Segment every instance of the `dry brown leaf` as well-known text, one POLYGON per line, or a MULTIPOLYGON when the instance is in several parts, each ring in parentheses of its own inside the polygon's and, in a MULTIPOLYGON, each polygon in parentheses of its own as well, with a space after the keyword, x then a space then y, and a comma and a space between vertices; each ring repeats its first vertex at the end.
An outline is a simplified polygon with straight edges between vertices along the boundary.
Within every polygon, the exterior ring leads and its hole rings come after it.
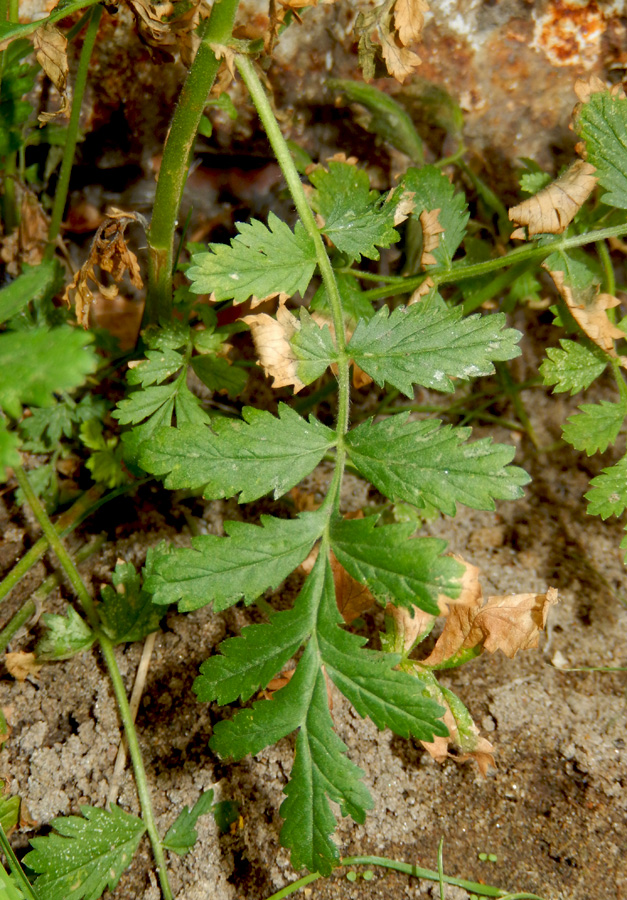
POLYGON ((16 189, 21 192, 20 211, 20 223, 18 229, 8 236, 2 239, 0 258, 5 264, 10 275, 18 275, 22 263, 33 266, 37 265, 42 261, 48 239, 49 220, 35 195, 18 184, 16 189))
POLYGON ((392 604, 388 604, 385 611, 385 616, 394 619, 397 638, 398 653, 402 646, 402 652, 408 654, 416 642, 430 631, 437 617, 414 606, 412 618, 410 610, 404 607, 398 607, 392 604))
POLYGON ((516 224, 527 226, 529 236, 542 233, 563 233, 596 185, 597 179, 593 174, 596 170, 594 166, 582 160, 577 160, 562 176, 534 195, 508 211, 508 218, 516 224))
POLYGON ((334 580, 337 606, 346 624, 350 624, 364 612, 373 606, 375 600, 368 587, 355 580, 343 567, 331 550, 330 555, 330 562, 334 580))
POLYGON ((60 30, 50 23, 46 23, 38 28, 33 35, 33 43, 36 54, 36 59, 59 93, 61 100, 61 107, 54 113, 41 112, 39 118, 40 123, 45 124, 58 116, 66 114, 69 108, 69 98, 67 92, 67 80, 69 72, 69 67, 67 57, 67 40, 60 30))
POLYGON ((575 296, 571 287, 565 283, 565 277, 563 272, 559 270, 552 271, 548 270, 575 320, 592 341, 613 357, 617 357, 613 341, 625 338, 625 333, 611 322, 606 311, 617 306, 621 303, 617 298, 610 294, 604 293, 597 293, 598 288, 594 288, 590 295, 575 296))
POLYGON ((419 40, 420 39, 424 23, 424 14, 429 10, 429 6, 426 0, 396 0, 394 11, 394 21, 399 40, 401 44, 406 46, 419 40))
POLYGON ((159 51, 165 60, 172 59, 175 52, 179 52, 183 63, 187 66, 191 65, 199 44, 199 38, 196 30, 200 21, 209 15, 210 9, 204 0, 193 0, 189 3, 182 0, 178 3, 167 0, 153 4, 146 0, 127 0, 127 3, 135 17, 139 36, 145 43, 159 51), (183 12, 177 14, 179 7, 183 12))
POLYGON ((407 305, 411 305, 418 302, 431 291, 434 286, 433 278, 427 276, 413 293, 410 298, 407 305))
POLYGON ((441 208, 429 211, 424 209, 420 215, 419 220, 421 224, 423 233, 423 243, 420 264, 423 268, 427 266, 436 264, 437 260, 431 251, 438 248, 440 241, 439 235, 444 233, 444 229, 441 225, 438 218, 441 208))
POLYGON ((467 603, 457 603, 451 606, 444 628, 431 654, 421 664, 429 666, 438 665, 462 651, 478 647, 491 653, 500 650, 511 659, 520 650, 535 648, 538 644, 539 632, 544 628, 549 609, 558 601, 557 589, 549 588, 546 594, 514 594, 489 597, 484 604, 481 598, 469 594, 467 603))
POLYGON ((106 300, 111 300, 118 296, 118 283, 104 285, 94 271, 96 267, 110 274, 115 282, 120 282, 127 271, 132 285, 139 289, 144 287, 136 255, 127 246, 124 236, 125 230, 131 222, 136 221, 146 228, 146 221, 138 214, 111 209, 93 239, 88 258, 75 275, 71 283, 66 287, 63 298, 69 307, 74 299, 78 323, 88 328, 89 310, 96 296, 89 286, 89 281, 94 284, 98 293, 106 300))
POLYGON ((273 699, 274 693, 287 685, 297 669, 293 668, 291 669, 284 669, 268 683, 265 689, 261 691, 261 696, 266 699, 269 700, 273 699))
MULTIPOLYGON (((596 74, 593 74, 586 79, 580 78, 575 81, 574 91, 579 101, 582 103, 588 102, 593 93, 606 92, 608 88, 604 81, 596 74)), ((625 93, 622 85, 616 84, 609 89, 611 96, 620 99, 625 99, 625 93)))
POLYGON ((450 610, 451 606, 460 606, 475 607, 481 604, 482 600, 482 589, 479 580, 480 569, 468 562, 457 554, 448 554, 464 567, 464 573, 461 579, 461 588, 459 598, 453 599, 441 593, 437 600, 439 609, 441 615, 448 615, 450 610))
POLYGON ((266 375, 273 378, 273 387, 293 386, 294 393, 298 393, 305 385, 297 376, 298 361, 290 344, 291 337, 300 329, 300 322, 286 307, 283 301, 277 309, 276 318, 262 313, 242 317, 242 321, 246 322, 250 327, 259 361, 266 375))
MULTIPOLYGON (((415 208, 415 204, 414 200, 415 192, 409 191, 405 191, 401 196, 400 200, 396 207, 393 223, 396 226, 404 222, 415 208)), ((394 195, 394 189, 391 189, 388 195, 388 200, 394 195)))
POLYGON ((408 77, 414 73, 417 67, 421 64, 421 60, 418 54, 406 47, 399 46, 395 39, 394 34, 388 32, 382 31, 380 36, 382 53, 388 72, 401 83, 408 77))
POLYGON ((5 664, 8 671, 17 681, 24 682, 29 675, 36 678, 43 665, 34 663, 36 658, 35 653, 31 652, 18 651, 16 652, 10 652, 5 654, 5 664))
POLYGON ((433 759, 442 764, 447 758, 452 758, 461 763, 471 759, 475 760, 482 775, 486 776, 489 765, 495 765, 493 754, 494 746, 485 738, 481 737, 476 725, 472 722, 472 734, 467 734, 461 738, 456 721, 444 697, 439 697, 437 702, 444 705, 446 711, 442 719, 449 731, 449 735, 445 737, 436 736, 432 742, 420 741, 433 759), (449 749, 452 745, 458 752, 452 754, 449 749))

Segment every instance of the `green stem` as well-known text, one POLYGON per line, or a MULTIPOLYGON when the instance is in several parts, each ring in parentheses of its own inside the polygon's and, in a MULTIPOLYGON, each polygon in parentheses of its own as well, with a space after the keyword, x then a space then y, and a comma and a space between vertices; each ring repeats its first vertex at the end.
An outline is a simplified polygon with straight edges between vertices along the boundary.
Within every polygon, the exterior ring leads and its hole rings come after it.
POLYGON ((149 277, 144 318, 144 324, 157 323, 161 320, 170 321, 172 314, 172 281, 174 257, 174 236, 179 209, 188 171, 190 159, 202 115, 219 67, 219 62, 210 44, 226 44, 231 37, 239 0, 214 0, 210 16, 204 26, 200 44, 177 103, 164 149, 157 184, 151 224, 147 236, 150 259, 149 277))
POLYGON ((3 828, 0 822, 0 846, 6 857, 11 872, 24 896, 29 900, 40 900, 39 896, 34 886, 30 884, 19 861, 11 847, 3 828))
MULTIPOLYGON (((605 241, 598 241, 596 247, 603 267, 604 275, 604 280, 603 291, 614 296, 616 292, 616 286, 615 275, 610 253, 605 241)), ((612 310, 608 310, 608 315, 612 313, 612 310)))
POLYGON ((303 188, 299 174, 265 92, 249 58, 240 55, 236 59, 236 65, 249 92, 265 130, 273 151, 285 178, 297 211, 304 227, 314 244, 318 266, 330 305, 335 333, 335 340, 338 353, 338 405, 336 426, 337 436, 337 448, 336 465, 340 471, 340 479, 344 468, 346 455, 344 439, 349 423, 350 386, 349 359, 347 351, 342 302, 332 266, 303 188))
POLYGON ((58 558, 98 639, 112 685, 126 737, 134 771, 136 785, 141 807, 143 820, 151 842, 153 854, 164 900, 173 900, 173 895, 169 884, 165 862, 165 855, 154 817, 146 774, 130 707, 111 641, 100 629, 100 621, 93 601, 74 563, 62 542, 31 485, 22 467, 15 467, 15 476, 44 534, 58 558))
POLYGON ((56 240, 59 234, 69 188, 70 179, 78 137, 81 108, 86 85, 90 60, 95 43, 102 14, 103 6, 96 6, 91 12, 89 22, 80 55, 74 87, 71 112, 67 130, 58 182, 56 188, 51 217, 45 258, 50 259, 54 254, 56 240))

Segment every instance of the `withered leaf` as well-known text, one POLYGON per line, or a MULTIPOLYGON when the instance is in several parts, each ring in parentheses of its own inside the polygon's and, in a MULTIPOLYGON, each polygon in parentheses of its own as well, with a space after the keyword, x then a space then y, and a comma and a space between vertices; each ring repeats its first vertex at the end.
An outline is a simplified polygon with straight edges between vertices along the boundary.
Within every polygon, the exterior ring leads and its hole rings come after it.
POLYGON ((21 682, 25 681, 27 677, 31 676, 36 677, 43 666, 35 662, 36 657, 34 652, 30 652, 18 651, 6 653, 5 658, 5 664, 9 674, 17 680, 21 682))
POLYGON ((145 43, 161 52, 166 59, 171 58, 174 52, 178 51, 184 64, 190 67, 199 44, 199 38, 196 30, 200 20, 206 18, 210 11, 205 0, 180 0, 152 3, 147 0, 126 0, 136 20, 139 35, 145 43))
POLYGON ((396 0, 394 11, 394 21, 400 43, 406 46, 420 39, 424 23, 424 14, 429 10, 429 6, 426 0, 396 0))
POLYGON ((493 753, 495 748, 487 739, 481 736, 474 722, 471 723, 463 737, 460 734, 457 722, 445 697, 441 695, 436 700, 444 706, 446 711, 442 718, 449 731, 449 735, 445 737, 436 736, 432 742, 421 741, 421 743, 428 752, 437 762, 442 763, 448 758, 452 758, 461 763, 471 759, 475 760, 482 775, 486 776, 489 765, 495 765, 493 753), (459 751, 454 753, 450 752, 451 747, 459 751))
MULTIPOLYGON (((574 91, 579 101, 582 103, 588 102, 592 94, 605 92, 608 88, 604 81, 597 74, 593 74, 586 79, 576 79, 574 87, 574 91)), ((625 99, 625 93, 621 84, 615 84, 610 90, 611 96, 621 99, 625 99)))
POLYGON ((67 112, 69 108, 69 98, 67 92, 67 80, 69 72, 69 67, 67 57, 67 39, 56 26, 46 23, 38 28, 33 35, 33 42, 36 53, 36 59, 59 93, 61 100, 61 107, 54 113, 42 112, 39 116, 39 121, 44 124, 67 112))
POLYGON ((294 393, 298 393, 305 385, 298 377, 297 372, 298 361, 289 341, 300 327, 298 319, 287 309, 284 301, 279 304, 275 318, 264 313, 245 316, 241 319, 248 324, 251 330, 259 361, 266 375, 273 378, 273 387, 293 386, 294 393))
POLYGON ((417 67, 421 64, 421 60, 418 54, 406 47, 399 45, 395 39, 394 33, 382 29, 380 35, 382 54, 389 73, 401 83, 408 77, 413 74, 417 67))
POLYGON ((413 618, 408 608, 388 604, 385 610, 386 618, 393 618, 399 653, 401 648, 403 653, 408 654, 416 642, 430 632, 436 617, 415 606, 413 610, 413 618))
POLYGON ((421 63, 420 56, 408 48, 408 44, 415 42, 420 36, 424 20, 424 13, 428 8, 428 4, 423 0, 384 0, 381 4, 373 9, 359 14, 355 24, 355 30, 359 37, 359 56, 366 82, 374 76, 375 36, 378 36, 381 52, 389 73, 400 82, 413 73, 421 63), (391 22, 394 13, 394 26, 391 22))
MULTIPOLYGON (((533 196, 507 211, 509 219, 518 225, 527 226, 529 236, 544 233, 563 233, 596 185, 595 167, 582 160, 577 160, 563 175, 533 196)), ((513 237, 522 236, 521 232, 515 231, 513 237)))
POLYGON ((432 251, 438 248, 440 241, 439 235, 443 233, 444 229, 441 225, 438 218, 441 208, 431 210, 424 210, 420 215, 419 220, 421 224, 423 233, 423 243, 420 263, 423 268, 427 266, 436 264, 437 260, 433 254, 432 251))

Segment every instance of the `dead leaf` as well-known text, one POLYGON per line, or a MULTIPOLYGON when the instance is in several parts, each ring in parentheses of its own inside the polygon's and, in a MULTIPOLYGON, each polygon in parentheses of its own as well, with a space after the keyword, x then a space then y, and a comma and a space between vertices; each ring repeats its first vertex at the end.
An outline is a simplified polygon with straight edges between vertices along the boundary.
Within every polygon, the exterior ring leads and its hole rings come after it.
POLYGON ((359 38, 359 57, 365 80, 369 81, 374 76, 375 70, 374 58, 377 38, 381 52, 389 73, 401 83, 422 63, 418 54, 408 48, 408 44, 413 43, 420 38, 424 19, 424 13, 429 8, 425 0, 384 0, 379 6, 367 12, 360 12, 355 23, 355 31, 359 38), (394 15, 394 25, 392 25, 392 15, 394 15))
POLYGON ((430 632, 436 617, 415 606, 413 610, 413 618, 410 610, 405 607, 398 607, 392 604, 388 604, 385 611, 385 616, 394 620, 398 646, 405 654, 409 653, 416 642, 423 638, 430 632))
POLYGON ((407 305, 412 305, 415 303, 420 302, 422 298, 428 294, 435 286, 432 278, 427 276, 413 293, 410 298, 407 305))
POLYGON ((335 586, 337 606, 345 622, 349 624, 374 605, 375 599, 367 587, 354 579, 339 562, 331 550, 330 560, 335 586))
POLYGON ((111 300, 119 295, 117 283, 128 273, 132 285, 140 290, 144 286, 136 256, 127 246, 124 235, 126 229, 131 222, 139 222, 146 229, 147 224, 141 215, 112 208, 98 229, 92 243, 88 258, 75 275, 71 283, 66 287, 63 298, 69 307, 74 299, 78 323, 88 328, 89 310, 96 297, 87 283, 92 282, 104 300, 111 300), (95 272, 96 267, 110 274, 116 284, 104 285, 95 272))
POLYGON ((529 236, 544 233, 560 234, 565 230, 596 185, 597 179, 593 174, 596 170, 594 166, 582 160, 577 160, 562 176, 534 195, 508 211, 508 218, 518 225, 526 225, 529 236))
POLYGON ((620 301, 612 295, 598 292, 598 286, 593 286, 590 292, 576 296, 571 286, 566 284, 564 272, 560 270, 548 270, 575 320, 592 341, 613 357, 618 358, 613 341, 625 338, 625 333, 611 322, 606 311, 619 305, 620 301))
POLYGON ((25 681, 27 677, 31 676, 36 678, 43 665, 35 663, 35 653, 31 652, 18 651, 16 652, 10 652, 5 654, 5 664, 8 671, 15 679, 21 682, 25 681))
POLYGON ((457 554, 448 554, 465 568, 461 580, 461 588, 459 598, 453 599, 443 594, 439 595, 437 600, 439 609, 441 615, 448 615, 452 605, 459 606, 475 607, 481 604, 482 598, 482 590, 479 579, 480 570, 457 554))
POLYGON ((385 62, 389 73, 401 83, 408 77, 414 74, 416 68, 421 64, 421 60, 418 54, 406 47, 399 46, 393 33, 382 31, 380 36, 382 53, 385 62))
POLYGON ((444 706, 446 711, 442 719, 449 731, 449 735, 445 737, 436 736, 432 742, 421 741, 422 745, 437 762, 442 763, 448 758, 452 758, 459 763, 465 762, 470 758, 475 760, 482 775, 486 776, 489 765, 495 765, 493 754, 494 746, 485 738, 480 736, 479 732, 474 722, 470 724, 469 730, 461 737, 457 722, 444 696, 439 696, 436 701, 444 706), (451 753, 449 747, 454 748, 460 752, 451 753))
POLYGON ((426 0, 396 0, 394 11, 394 22, 400 43, 406 46, 420 40, 424 22, 424 14, 429 10, 429 6, 426 0))
POLYGON ((287 685, 293 676, 296 670, 294 667, 290 669, 284 669, 267 684, 265 689, 260 692, 262 697, 267 700, 272 700, 274 693, 287 685))
POLYGON ((45 124, 61 115, 65 115, 69 108, 69 99, 67 91, 67 80, 69 72, 69 67, 67 57, 67 40, 60 30, 50 23, 46 23, 38 28, 33 35, 33 43, 36 54, 36 59, 59 93, 61 100, 61 107, 54 113, 43 112, 38 116, 40 123, 45 124))
POLYGON ((609 88, 601 78, 597 74, 593 74, 586 79, 581 78, 576 80, 574 86, 574 91, 578 99, 582 103, 586 103, 594 93, 599 93, 609 91, 611 96, 620 99, 625 99, 625 93, 621 84, 616 84, 609 88))
POLYGON ((424 209, 420 215, 419 220, 422 226, 423 238, 423 243, 420 263, 423 268, 429 265, 433 265, 437 263, 437 259, 433 256, 432 251, 438 248, 440 243, 440 234, 444 233, 444 229, 441 225, 438 218, 441 208, 429 211, 424 209))
POLYGON ((305 385, 297 376, 298 360, 289 341, 300 328, 300 322, 286 307, 283 301, 277 309, 276 318, 263 313, 241 317, 251 330, 259 362, 267 376, 273 378, 273 388, 293 385, 294 393, 298 393, 305 385))
POLYGON ((127 0, 127 4, 135 17, 139 36, 147 45, 158 50, 165 61, 173 59, 173 53, 179 52, 183 63, 187 66, 191 65, 200 41, 197 30, 200 21, 209 15, 210 9, 204 0, 179 0, 160 2, 153 4, 146 0, 127 0))
POLYGON ((491 653, 501 650, 508 658, 513 658, 518 651, 537 647, 540 632, 545 626, 549 608, 559 601, 557 589, 549 588, 546 594, 513 594, 489 597, 485 603, 471 588, 466 603, 456 603, 450 607, 445 626, 431 654, 420 664, 432 667, 450 659, 462 651, 478 647, 491 653))
MULTIPOLYGON (((415 204, 414 200, 415 192, 411 191, 404 191, 396 207, 393 223, 395 227, 405 221, 414 209, 415 208, 415 204)), ((394 195, 394 189, 391 189, 388 195, 388 200, 394 195)))
POLYGON ((21 193, 20 210, 20 221, 18 229, 2 240, 2 246, 0 252, 0 259, 6 263, 8 274, 18 275, 22 263, 33 266, 39 265, 43 258, 48 239, 49 218, 43 210, 35 194, 18 184, 16 189, 21 193))

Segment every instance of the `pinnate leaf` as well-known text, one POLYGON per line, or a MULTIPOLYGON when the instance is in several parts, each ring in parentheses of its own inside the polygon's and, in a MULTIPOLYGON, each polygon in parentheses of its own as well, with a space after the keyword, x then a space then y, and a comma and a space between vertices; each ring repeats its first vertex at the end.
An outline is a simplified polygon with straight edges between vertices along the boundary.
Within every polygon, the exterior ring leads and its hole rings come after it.
POLYGON ((225 609, 242 599, 250 603, 268 588, 277 587, 305 558, 324 528, 327 514, 323 511, 304 513, 294 520, 284 520, 266 516, 261 517, 262 527, 240 522, 226 522, 225 527, 228 537, 201 535, 192 540, 192 549, 176 549, 168 556, 157 561, 153 573, 145 582, 145 589, 154 594, 154 603, 165 604, 179 601, 179 610, 188 611, 212 603, 216 611, 225 609))
POLYGON ((507 445, 495 444, 488 438, 466 444, 471 429, 444 426, 437 420, 408 421, 408 414, 400 414, 375 424, 368 420, 347 434, 347 446, 351 458, 361 474, 392 500, 405 500, 419 507, 427 503, 449 515, 455 515, 457 502, 476 509, 493 510, 495 499, 517 499, 522 496, 522 486, 530 480, 525 471, 510 464, 516 449, 507 445))
POLYGON ((311 472, 334 443, 335 433, 313 418, 308 422, 284 404, 280 404, 278 419, 269 412, 247 407, 242 411, 243 421, 215 418, 211 427, 194 425, 161 430, 150 443, 144 446, 139 462, 147 471, 161 476, 166 475, 165 486, 169 489, 197 489, 204 486, 203 495, 208 498, 230 497, 240 493, 239 502, 249 502, 271 492, 278 498, 311 472))
POLYGON ((586 157, 588 162, 595 166, 597 179, 606 192, 601 198, 605 204, 623 209, 627 208, 627 100, 607 92, 592 92, 588 101, 581 106, 575 120, 575 130, 586 142, 586 157))
POLYGON ((620 516, 627 507, 627 457, 623 457, 616 465, 603 469, 601 474, 590 481, 591 489, 584 495, 588 501, 588 513, 592 515, 600 515, 603 521, 612 515, 620 516))
POLYGON ((430 165, 419 168, 410 168, 406 174, 404 184, 407 190, 415 193, 414 200, 415 206, 412 215, 418 221, 422 214, 439 210, 438 221, 443 230, 439 237, 438 247, 431 251, 437 265, 444 268, 449 268, 456 252, 464 236, 469 217, 468 207, 464 195, 456 191, 444 173, 439 168, 430 165))
POLYGON ((445 542, 434 538, 411 538, 416 526, 411 523, 380 526, 375 528, 376 517, 369 516, 363 519, 334 519, 331 524, 331 547, 337 559, 352 577, 369 588, 380 602, 419 608, 436 616, 439 612, 437 598, 442 592, 453 599, 459 595, 462 568, 453 558, 441 556, 446 546, 445 542))
MULTIPOLYGON (((132 564, 119 561, 112 576, 113 586, 106 585, 101 589, 102 603, 99 610, 104 630, 114 643, 132 642, 141 640, 158 629, 162 611, 154 607, 151 594, 141 588, 140 575, 132 564)), ((156 553, 151 547, 145 569, 151 570, 156 553)))
POLYGON ((208 252, 195 254, 192 259, 192 265, 186 273, 192 283, 191 291, 195 293, 213 293, 218 301, 231 299, 240 304, 253 296, 260 299, 280 293, 291 295, 297 292, 304 294, 313 274, 316 264, 314 245, 301 223, 297 223, 294 232, 271 211, 268 218, 268 227, 256 219, 249 223, 237 223, 238 234, 229 244, 210 244, 208 252))
POLYGON ((510 359, 521 354, 517 343, 521 333, 506 327, 503 313, 486 316, 475 315, 463 318, 460 306, 449 310, 437 295, 434 300, 396 308, 391 314, 385 305, 369 322, 360 321, 349 343, 348 351, 357 364, 381 386, 386 382, 395 387, 407 396, 413 396, 413 385, 417 384, 444 392, 452 392, 455 387, 452 378, 467 380, 482 375, 490 374, 495 370, 492 361, 510 359))
POLYGON ((163 847, 180 855, 184 855, 192 849, 197 839, 197 833, 195 827, 199 817, 211 813, 214 793, 212 789, 202 794, 191 810, 187 806, 183 809, 173 824, 168 830, 163 840, 163 847))
POLYGON ((581 344, 561 338, 560 343, 561 349, 553 347, 547 349, 547 357, 540 366, 540 371, 545 385, 555 385, 553 389, 556 393, 570 391, 572 395, 589 387, 592 382, 603 373, 608 361, 598 357, 590 350, 581 344))
POLYGON ((126 813, 114 804, 110 811, 81 805, 82 818, 74 816, 53 819, 51 824, 56 833, 30 840, 33 848, 24 859, 25 864, 39 875, 35 884, 39 894, 47 900, 98 900, 106 889, 114 890, 122 874, 129 865, 146 828, 142 820, 126 813))
POLYGON ((578 450, 585 451, 589 456, 597 452, 604 452, 610 444, 615 442, 627 414, 627 402, 612 403, 604 400, 599 404, 585 404, 579 407, 581 412, 570 417, 563 427, 563 439, 578 450))

